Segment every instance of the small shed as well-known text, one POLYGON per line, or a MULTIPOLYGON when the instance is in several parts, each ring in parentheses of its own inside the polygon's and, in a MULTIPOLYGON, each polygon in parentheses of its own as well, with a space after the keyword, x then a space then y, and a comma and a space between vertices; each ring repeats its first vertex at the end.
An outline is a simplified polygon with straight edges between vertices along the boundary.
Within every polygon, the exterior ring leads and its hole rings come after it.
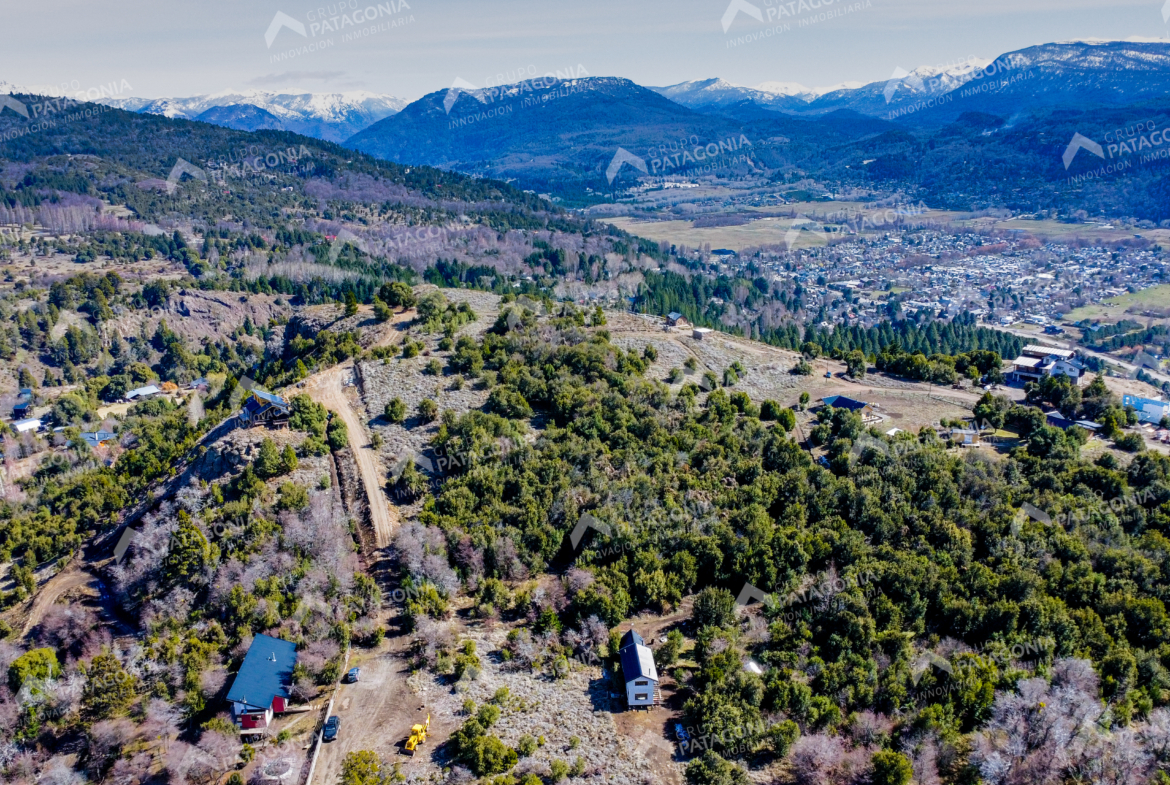
POLYGON ((20 401, 13 406, 13 417, 16 419, 25 419, 31 414, 33 407, 32 401, 27 399, 20 401))
POLYGON ((702 340, 709 334, 714 331, 710 328, 696 327, 693 331, 693 338, 697 340, 702 340))
POLYGON ((627 692, 627 702, 630 707, 652 707, 658 704, 660 700, 658 685, 659 679, 651 650, 646 646, 642 637, 635 631, 631 629, 620 640, 619 655, 627 692))
POLYGON ((689 325, 689 322, 684 315, 678 312, 672 312, 667 315, 667 325, 674 327, 685 327, 689 325))
POLYGON ((270 725, 275 715, 286 711, 290 702, 293 670, 297 662, 296 647, 294 643, 258 633, 253 640, 226 698, 231 704, 232 717, 243 731, 262 731, 270 725))

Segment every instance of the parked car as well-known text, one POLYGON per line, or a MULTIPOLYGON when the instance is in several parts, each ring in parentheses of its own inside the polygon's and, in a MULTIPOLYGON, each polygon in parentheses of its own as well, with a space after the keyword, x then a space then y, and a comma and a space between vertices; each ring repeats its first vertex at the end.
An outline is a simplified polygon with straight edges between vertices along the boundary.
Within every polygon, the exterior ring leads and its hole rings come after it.
POLYGON ((355 683, 359 681, 360 672, 360 668, 354 667, 347 672, 344 681, 347 683, 355 683))
POLYGON ((323 741, 327 742, 335 740, 338 735, 340 727, 340 718, 335 715, 329 717, 325 724, 323 734, 323 741))

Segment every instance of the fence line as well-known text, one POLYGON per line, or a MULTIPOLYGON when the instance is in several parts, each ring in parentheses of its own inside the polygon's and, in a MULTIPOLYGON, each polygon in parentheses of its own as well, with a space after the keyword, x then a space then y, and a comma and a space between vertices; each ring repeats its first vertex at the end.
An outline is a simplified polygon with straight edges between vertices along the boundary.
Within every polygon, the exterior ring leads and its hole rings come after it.
MULTIPOLYGON (((322 737, 324 728, 322 722, 322 728, 317 732, 317 736, 315 742, 315 747, 305 785, 311 785, 318 759, 319 754, 323 745, 322 737)), ((331 714, 335 699, 339 691, 341 680, 346 672, 351 651, 347 648, 343 665, 338 680, 326 710, 325 717, 326 721, 331 714)))

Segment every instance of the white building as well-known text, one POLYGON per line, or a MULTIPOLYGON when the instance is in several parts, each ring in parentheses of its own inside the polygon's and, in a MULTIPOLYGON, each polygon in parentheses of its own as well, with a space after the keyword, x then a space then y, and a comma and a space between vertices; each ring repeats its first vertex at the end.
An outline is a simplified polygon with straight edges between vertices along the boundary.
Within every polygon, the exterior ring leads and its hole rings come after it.
POLYGON ((14 421, 11 425, 14 431, 18 434, 30 432, 35 433, 42 429, 42 420, 38 418, 33 418, 14 421))
POLYGON ((1076 386, 1082 384, 1087 375, 1083 365, 1075 358, 1075 351, 1037 345, 1026 345, 1021 351, 1021 355, 1012 361, 1012 370, 1008 373, 1009 380, 1021 382, 1038 382, 1046 376, 1061 375, 1067 376, 1076 386))
POLYGON ((134 401, 143 398, 149 398, 161 392, 161 389, 155 385, 149 385, 128 391, 125 396, 125 400, 130 401, 134 401))
POLYGON ((651 650, 644 645, 644 639, 632 629, 621 638, 619 653, 623 675, 626 685, 628 706, 633 707, 653 707, 659 703, 658 683, 659 679, 651 650))

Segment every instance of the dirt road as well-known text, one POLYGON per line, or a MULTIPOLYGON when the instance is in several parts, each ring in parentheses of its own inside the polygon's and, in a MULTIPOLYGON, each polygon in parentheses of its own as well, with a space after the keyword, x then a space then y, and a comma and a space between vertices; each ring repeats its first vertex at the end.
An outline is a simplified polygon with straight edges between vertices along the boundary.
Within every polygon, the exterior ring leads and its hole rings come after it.
MULTIPOLYGON (((357 684, 341 684, 335 697, 333 713, 341 719, 340 733, 335 741, 323 744, 313 779, 314 785, 336 785, 340 777, 342 764, 347 753, 362 750, 371 750, 383 757, 403 764, 405 774, 414 774, 413 769, 423 769, 436 748, 437 741, 428 742, 415 759, 400 755, 400 745, 409 735, 410 725, 425 721, 426 713, 420 699, 412 693, 407 684, 410 667, 404 656, 404 647, 410 642, 404 638, 389 639, 378 652, 352 657, 348 665, 360 667, 362 676, 357 684)), ((439 731, 438 718, 432 718, 432 731, 439 731)))
POLYGON ((305 382, 304 390, 312 399, 338 414, 347 426, 351 446, 369 503, 372 523, 378 549, 389 545, 399 522, 396 510, 391 507, 383 490, 385 472, 382 468, 376 452, 370 445, 364 416, 360 414, 345 392, 345 381, 353 377, 354 371, 351 360, 308 378, 305 382))
POLYGON ((67 567, 61 572, 51 578, 38 588, 31 604, 28 617, 21 632, 21 637, 27 635, 43 618, 49 609, 61 595, 71 590, 97 581, 93 575, 74 564, 67 567))

